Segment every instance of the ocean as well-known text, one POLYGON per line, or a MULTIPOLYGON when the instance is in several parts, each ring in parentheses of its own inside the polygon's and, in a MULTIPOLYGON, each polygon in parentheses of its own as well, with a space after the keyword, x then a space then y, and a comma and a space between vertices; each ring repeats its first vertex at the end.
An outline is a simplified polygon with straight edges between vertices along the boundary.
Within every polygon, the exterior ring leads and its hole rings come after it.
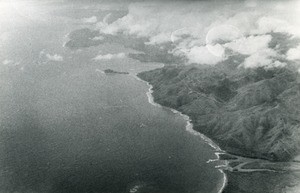
MULTIPOLYGON (((0 29, 1 36, 0 59, 0 192, 40 193, 57 192, 80 192, 119 193, 123 192, 180 193, 186 192, 217 193, 223 188, 225 178, 223 173, 214 167, 222 162, 207 162, 217 158, 215 149, 200 136, 186 131, 187 121, 185 117, 166 108, 149 103, 149 85, 135 77, 136 73, 160 67, 163 64, 153 63, 143 63, 127 57, 98 60, 93 59, 99 54, 113 54, 124 53, 125 55, 135 51, 116 44, 108 44, 76 50, 71 50, 63 46, 67 39, 67 34, 76 29, 88 26, 88 24, 82 24, 80 18, 74 18, 74 8, 69 5, 50 5, 34 7, 24 14, 20 12, 12 21, 0 20, 5 27, 0 29), (106 74, 102 71, 108 68, 119 71, 126 71, 130 74, 106 74)), ((92 10, 80 8, 80 14, 88 16, 92 10)), ((104 15, 100 10, 97 14, 104 15)))

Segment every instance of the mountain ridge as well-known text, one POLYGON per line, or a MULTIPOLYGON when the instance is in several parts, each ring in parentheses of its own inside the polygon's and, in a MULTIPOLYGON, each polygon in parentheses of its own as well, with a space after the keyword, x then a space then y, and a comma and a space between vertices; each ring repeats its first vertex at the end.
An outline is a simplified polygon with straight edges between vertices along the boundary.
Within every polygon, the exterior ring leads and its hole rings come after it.
POLYGON ((155 102, 165 106, 173 108, 189 116, 194 126, 194 129, 206 135, 215 141, 220 147, 228 152, 244 156, 255 157, 266 159, 273 161, 287 161, 291 160, 298 155, 300 148, 300 142, 298 141, 300 134, 299 128, 300 122, 299 116, 300 100, 300 85, 298 81, 298 74, 296 70, 290 66, 283 68, 267 68, 244 69, 236 67, 234 69, 226 64, 220 64, 221 66, 173 66, 169 65, 162 68, 138 74, 140 78, 150 83, 153 87, 153 95, 155 102))

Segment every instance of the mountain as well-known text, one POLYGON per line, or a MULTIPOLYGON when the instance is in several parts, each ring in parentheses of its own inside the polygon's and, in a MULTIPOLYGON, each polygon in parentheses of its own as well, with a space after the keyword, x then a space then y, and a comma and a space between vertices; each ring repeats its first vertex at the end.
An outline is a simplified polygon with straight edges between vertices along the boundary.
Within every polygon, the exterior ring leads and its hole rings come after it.
POLYGON ((300 151, 300 87, 297 70, 292 65, 282 68, 264 68, 262 67, 249 69, 238 66, 238 59, 243 60, 240 56, 231 58, 226 61, 214 66, 202 65, 176 66, 169 65, 162 68, 138 74, 139 77, 153 85, 153 95, 156 102, 164 106, 170 107, 182 112, 190 117, 194 125, 194 129, 206 135, 212 139, 223 149, 231 153, 251 157, 256 157, 273 161, 288 161, 293 159, 300 151))

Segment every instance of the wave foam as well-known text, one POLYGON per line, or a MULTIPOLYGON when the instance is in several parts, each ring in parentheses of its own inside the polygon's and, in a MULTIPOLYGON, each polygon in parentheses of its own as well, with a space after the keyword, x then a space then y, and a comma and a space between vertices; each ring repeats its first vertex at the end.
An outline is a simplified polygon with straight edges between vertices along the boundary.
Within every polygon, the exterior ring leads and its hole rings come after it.
MULTIPOLYGON (((136 75, 138 74, 134 75, 134 78, 145 83, 149 86, 148 92, 146 94, 148 98, 148 102, 154 106, 171 110, 174 114, 178 114, 183 117, 186 122, 187 122, 186 127, 186 131, 187 131, 193 135, 198 136, 200 136, 204 141, 206 143, 213 148, 219 152, 214 152, 217 157, 215 160, 220 160, 220 158, 219 154, 224 151, 219 147, 209 138, 203 134, 193 129, 193 125, 191 121, 190 117, 174 109, 167 107, 163 106, 159 104, 154 101, 153 92, 153 86, 148 82, 143 80, 136 75)), ((223 176, 223 181, 221 187, 218 192, 218 193, 222 193, 227 184, 228 180, 226 175, 222 169, 218 169, 223 176)), ((214 160, 208 160, 207 164, 208 163, 215 161, 214 160)), ((225 161, 225 165, 229 164, 227 163, 229 162, 225 161)))

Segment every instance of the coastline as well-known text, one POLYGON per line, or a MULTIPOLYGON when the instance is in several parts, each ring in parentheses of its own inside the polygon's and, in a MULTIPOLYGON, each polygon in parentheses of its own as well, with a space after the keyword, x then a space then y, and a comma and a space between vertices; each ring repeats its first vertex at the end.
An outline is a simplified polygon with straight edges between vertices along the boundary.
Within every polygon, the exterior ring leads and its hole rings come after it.
MULTIPOLYGON (((186 131, 193 135, 198 136, 200 136, 204 141, 207 144, 215 150, 216 150, 215 154, 217 158, 208 160, 206 163, 208 163, 216 161, 221 161, 220 156, 221 153, 224 152, 220 147, 209 138, 203 134, 193 129, 193 126, 192 121, 189 116, 184 114, 178 110, 163 106, 155 102, 152 94, 153 92, 153 85, 152 85, 148 82, 138 77, 138 74, 133 74, 133 77, 139 81, 146 83, 149 88, 146 94, 148 99, 148 102, 152 105, 157 107, 164 108, 169 110, 175 114, 179 114, 186 122, 186 131)), ((226 187, 228 183, 228 178, 224 171, 222 169, 218 169, 219 171, 223 176, 223 181, 222 185, 220 189, 217 193, 222 193, 223 191, 226 187)), ((225 160, 221 160, 225 162, 225 165, 221 165, 216 167, 217 170, 217 168, 227 166, 229 162, 225 160)))

